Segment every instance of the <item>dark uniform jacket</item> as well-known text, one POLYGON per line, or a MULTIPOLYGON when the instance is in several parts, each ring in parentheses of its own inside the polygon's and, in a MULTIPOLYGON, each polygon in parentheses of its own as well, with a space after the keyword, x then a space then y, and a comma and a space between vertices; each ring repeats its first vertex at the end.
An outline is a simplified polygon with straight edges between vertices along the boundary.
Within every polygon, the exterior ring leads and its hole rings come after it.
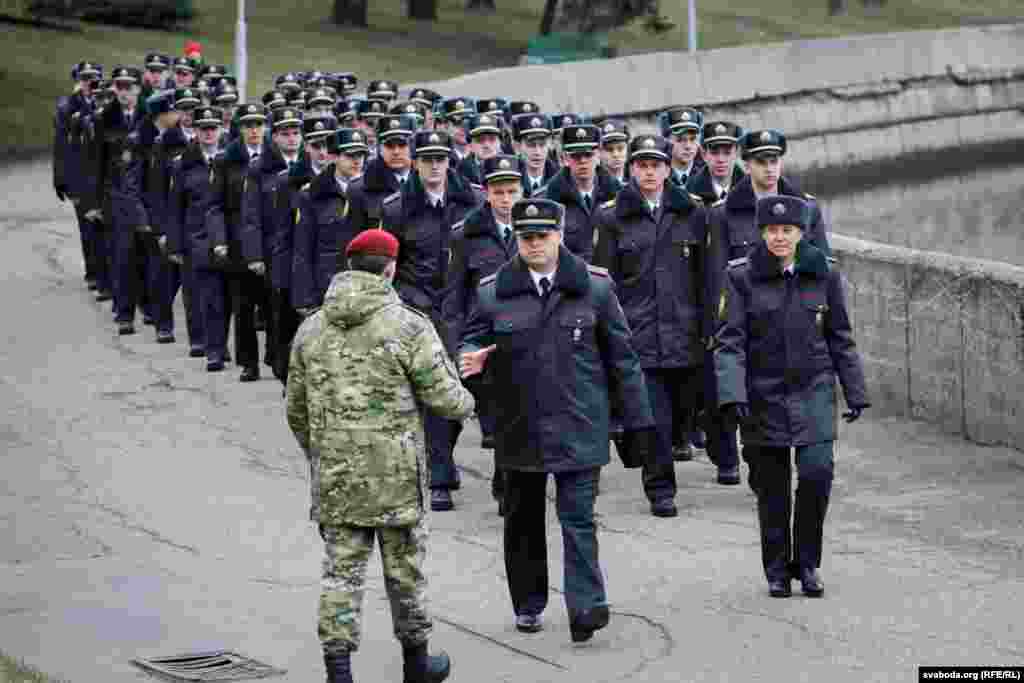
POLYGON ((457 167, 457 172, 465 178, 468 182, 478 185, 483 185, 483 180, 482 165, 475 154, 469 154, 460 161, 457 167))
MULTIPOLYGON (((561 166, 550 158, 545 160, 545 166, 540 186, 536 190, 537 197, 542 194, 546 185, 560 172, 561 166)), ((520 167, 520 171, 522 175, 523 197, 528 198, 535 196, 535 190, 532 188, 525 160, 521 160, 520 167)))
POLYGON ((674 167, 672 169, 669 178, 670 181, 674 184, 684 187, 689 183, 691 179, 697 177, 706 164, 702 157, 698 154, 693 161, 690 168, 690 172, 688 176, 680 182, 680 179, 674 167))
MULTIPOLYGON (((244 192, 250 166, 249 150, 240 138, 228 145, 226 149, 214 159, 211 178, 211 194, 210 205, 207 217, 207 228, 209 232, 212 246, 228 245, 228 254, 225 260, 217 258, 215 265, 228 272, 241 272, 247 269, 242 246, 242 209, 244 192)), ((261 151, 260 158, 266 153, 261 151)))
POLYGON ((337 182, 334 165, 330 165, 297 194, 298 221, 295 226, 293 248, 292 303, 295 308, 319 307, 335 273, 347 269, 344 255, 350 241, 362 230, 350 220, 350 211, 348 198, 337 182))
POLYGON ((596 221, 598 240, 594 263, 608 269, 616 284, 618 296, 633 334, 633 345, 644 368, 666 368, 695 367, 703 364, 704 348, 702 340, 704 294, 704 266, 706 243, 704 211, 699 201, 674 184, 666 181, 656 220, 635 182, 630 182, 619 194, 617 199, 608 202, 599 209, 596 221))
POLYGON ((631 343, 629 327, 615 294, 613 282, 605 270, 588 265, 563 246, 560 251, 553 287, 546 301, 540 297, 527 266, 517 257, 484 281, 462 338, 461 351, 475 351, 496 343, 485 368, 501 391, 495 393, 495 412, 501 416, 495 429, 497 466, 513 470, 554 472, 580 470, 602 466, 609 462, 609 424, 612 408, 627 431, 650 428, 653 424, 643 373, 631 343))
POLYGON ((90 173, 90 143, 92 139, 92 118, 95 108, 94 101, 88 99, 78 91, 62 102, 63 106, 59 106, 55 119, 54 184, 66 188, 66 192, 76 199, 95 194, 95 179, 90 173))
POLYGON ((132 153, 132 160, 126 171, 125 187, 131 206, 126 212, 131 216, 131 228, 149 225, 154 236, 166 234, 166 222, 173 158, 180 155, 185 145, 185 136, 179 128, 168 129, 161 137, 159 131, 149 120, 145 120, 127 139, 132 153))
POLYGON ((427 204, 428 195, 417 173, 412 172, 404 190, 387 198, 383 205, 383 227, 397 237, 400 247, 394 284, 403 302, 430 316, 451 353, 454 341, 444 328, 441 312, 449 265, 452 259, 450 240, 452 227, 484 201, 478 190, 455 172, 449 170, 443 209, 439 211, 427 204))
POLYGON ((93 189, 94 195, 86 202, 89 206, 101 209, 105 222, 112 225, 128 225, 133 227, 133 205, 125 190, 125 173, 133 158, 133 152, 128 143, 128 137, 138 122, 139 111, 137 107, 131 121, 126 118, 119 102, 115 101, 95 114, 92 132, 92 152, 89 156, 90 167, 85 171, 96 175, 96 182, 93 189))
POLYGON ((53 181, 54 187, 69 194, 69 187, 67 179, 67 158, 70 145, 70 138, 69 134, 71 118, 74 112, 73 95, 58 98, 54 116, 54 129, 52 153, 53 181))
POLYGON ((595 241, 594 224, 596 213, 600 206, 614 198, 622 188, 621 184, 603 169, 599 168, 596 176, 594 189, 591 198, 592 207, 589 211, 584 207, 581 196, 568 168, 563 168, 546 187, 545 191, 536 195, 561 203, 565 206, 564 243, 568 249, 588 262, 592 260, 595 241))
POLYGON ((715 339, 714 361, 719 393, 718 407, 734 403, 749 403, 751 419, 741 426, 744 444, 791 447, 835 440, 838 409, 834 378, 838 375, 849 407, 867 407, 869 403, 862 365, 854 343, 840 274, 833 261, 820 250, 802 240, 798 245, 794 276, 785 278, 778 259, 772 255, 763 241, 752 250, 750 256, 730 263, 726 271, 724 295, 718 307, 720 326, 715 339))
MULTIPOLYGON (((748 175, 732 188, 725 200, 714 205, 708 212, 708 289, 707 300, 713 304, 717 302, 720 296, 725 268, 730 260, 747 256, 754 247, 763 241, 756 220, 756 197, 748 175)), ((808 226, 804 231, 803 240, 817 247, 830 257, 831 252, 821 211, 813 196, 800 192, 796 186, 785 178, 780 178, 779 193, 798 197, 808 202, 811 210, 808 226)), ((714 306, 709 306, 706 321, 708 337, 714 332, 716 322, 710 312, 714 306)))
MULTIPOLYGON (((705 166, 686 182, 686 190, 690 193, 698 196, 708 208, 724 198, 719 196, 713 182, 709 167, 705 166)), ((747 176, 739 166, 735 165, 732 172, 730 182, 730 191, 736 188, 736 186, 747 176)))
POLYGON ((480 282, 486 277, 494 273, 518 252, 514 237, 507 245, 499 231, 490 204, 486 202, 468 214, 464 220, 453 227, 450 241, 452 257, 448 272, 448 282, 443 304, 443 317, 445 325, 454 340, 460 339, 470 312, 476 305, 480 282))
POLYGON ((276 289, 288 289, 291 279, 291 246, 294 211, 288 164, 275 144, 269 144, 255 164, 248 169, 243 198, 241 241, 243 259, 248 264, 262 261, 267 269, 271 286, 276 289))
POLYGON ((394 173, 379 156, 369 160, 362 177, 355 180, 349 185, 348 194, 353 223, 363 229, 379 226, 383 213, 383 200, 393 195, 401 189, 401 184, 394 173))
POLYGON ((168 240, 167 247, 168 254, 181 254, 188 260, 193 268, 209 270, 213 267, 211 250, 213 245, 207 226, 206 216, 212 198, 211 183, 213 173, 212 162, 208 165, 199 144, 193 141, 185 150, 181 157, 174 165, 165 221, 168 240))

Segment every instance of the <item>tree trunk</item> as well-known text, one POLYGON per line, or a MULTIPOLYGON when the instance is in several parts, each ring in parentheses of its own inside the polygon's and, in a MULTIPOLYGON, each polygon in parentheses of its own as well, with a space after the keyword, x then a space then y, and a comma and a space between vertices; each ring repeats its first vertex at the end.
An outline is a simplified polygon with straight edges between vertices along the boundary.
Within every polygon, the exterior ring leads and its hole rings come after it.
POLYGON ((334 0, 333 19, 334 23, 339 25, 350 24, 357 26, 364 27, 368 27, 368 0, 334 0))
POLYGON ((408 0, 409 4, 409 18, 417 20, 435 21, 437 18, 437 0, 408 0))
POLYGON ((539 30, 540 35, 550 35, 554 21, 557 8, 558 0, 546 0, 543 14, 539 30))
POLYGON ((848 6, 848 0, 828 0, 829 16, 839 16, 847 14, 848 6))

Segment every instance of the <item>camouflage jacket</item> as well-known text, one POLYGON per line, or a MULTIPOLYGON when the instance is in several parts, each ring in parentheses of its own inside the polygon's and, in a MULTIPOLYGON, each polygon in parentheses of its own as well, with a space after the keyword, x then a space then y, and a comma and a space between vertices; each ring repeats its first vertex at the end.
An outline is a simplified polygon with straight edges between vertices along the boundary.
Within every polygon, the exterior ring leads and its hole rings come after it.
POLYGON ((421 413, 425 406, 450 419, 465 419, 474 409, 474 399, 462 385, 429 318, 402 304, 395 290, 381 277, 364 272, 348 271, 334 276, 321 310, 304 321, 293 341, 287 387, 287 419, 292 430, 311 462, 312 519, 326 525, 379 526, 410 526, 421 520, 429 474, 421 413))

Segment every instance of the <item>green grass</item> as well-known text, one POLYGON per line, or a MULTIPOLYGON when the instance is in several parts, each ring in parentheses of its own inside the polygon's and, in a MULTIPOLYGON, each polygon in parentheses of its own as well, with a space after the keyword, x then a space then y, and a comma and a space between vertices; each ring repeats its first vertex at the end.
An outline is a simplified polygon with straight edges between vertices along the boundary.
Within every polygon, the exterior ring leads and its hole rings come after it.
POLYGON ((60 683, 57 679, 53 679, 38 671, 25 665, 0 651, 0 683, 60 683))
MULTIPOLYGON (((492 67, 514 65, 537 29, 544 0, 497 0, 499 12, 490 16, 463 12, 464 0, 440 0, 440 21, 426 24, 404 19, 405 0, 383 0, 371 3, 370 29, 340 28, 328 22, 331 0, 292 0, 284 3, 250 0, 248 26, 250 51, 249 95, 256 98, 270 87, 273 75, 289 69, 317 68, 355 71, 362 81, 389 76, 404 84, 443 78, 492 67)), ((195 0, 199 15, 185 32, 178 33, 81 24, 81 33, 65 33, 20 26, 0 25, 0 86, 6 96, 0 100, 0 127, 4 132, 2 144, 9 156, 42 151, 50 145, 52 108, 56 97, 70 89, 69 65, 84 58, 95 59, 108 67, 119 62, 138 64, 146 50, 160 50, 179 55, 186 39, 201 41, 207 62, 232 63, 236 1, 195 0)), ((849 16, 831 19, 826 14, 826 0, 731 0, 727 3, 698 0, 701 49, 802 38, 839 36, 848 34, 938 28, 1023 15, 1019 0, 889 0, 888 7, 876 15, 865 15, 857 0, 852 0, 849 16)), ((677 25, 672 31, 653 38, 637 25, 618 30, 610 38, 622 53, 686 49, 686 0, 662 0, 663 10, 677 25)), ((0 0, 0 12, 7 8, 15 0, 0 0)))

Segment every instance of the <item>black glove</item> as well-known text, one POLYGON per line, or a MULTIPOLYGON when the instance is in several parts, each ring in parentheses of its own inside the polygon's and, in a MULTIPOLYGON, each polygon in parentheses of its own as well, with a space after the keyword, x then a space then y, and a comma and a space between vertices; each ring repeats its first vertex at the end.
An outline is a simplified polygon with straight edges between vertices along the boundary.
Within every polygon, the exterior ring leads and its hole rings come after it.
POLYGON ((652 460, 656 434, 654 427, 632 430, 625 430, 621 436, 615 439, 617 453, 625 468, 631 469, 640 467, 652 460))
POLYGON ((750 419, 750 412, 748 404, 744 403, 731 403, 722 407, 723 418, 726 426, 730 431, 737 428, 750 419))
POLYGON ((862 412, 866 406, 850 406, 850 410, 842 415, 842 417, 847 424, 852 423, 861 417, 862 412))
POLYGON ((59 200, 63 202, 67 199, 68 189, 66 185, 62 184, 54 185, 55 192, 59 200))

